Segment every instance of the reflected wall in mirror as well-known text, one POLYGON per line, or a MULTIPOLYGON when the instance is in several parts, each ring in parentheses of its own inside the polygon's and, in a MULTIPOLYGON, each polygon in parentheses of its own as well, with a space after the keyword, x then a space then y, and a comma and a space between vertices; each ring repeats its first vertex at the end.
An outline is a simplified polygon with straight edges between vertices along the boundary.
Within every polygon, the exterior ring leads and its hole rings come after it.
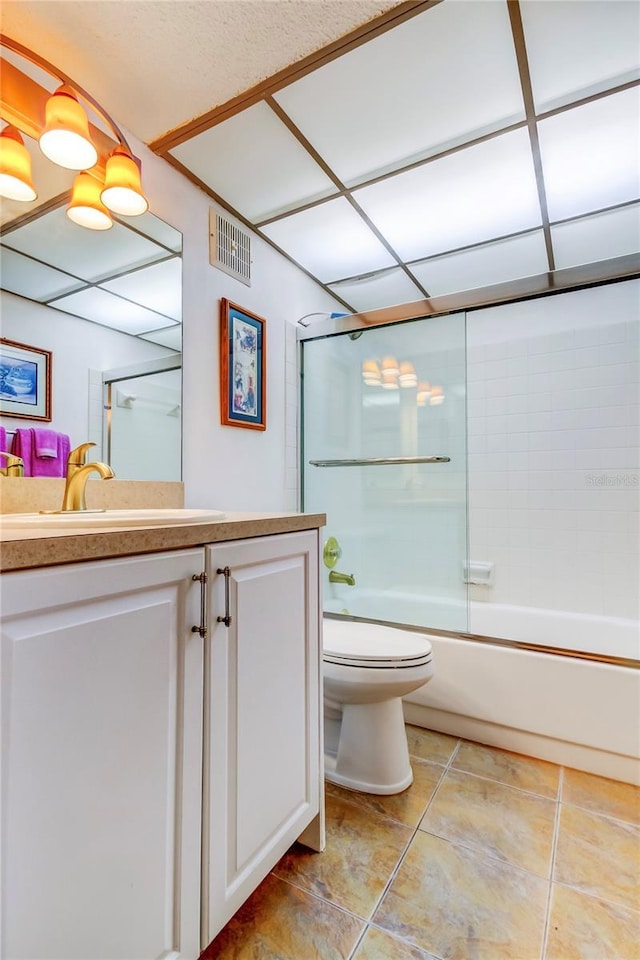
MULTIPOLYGON (((150 213, 133 218, 115 217, 113 227, 105 231, 90 231, 70 221, 65 211, 74 174, 42 160, 37 143, 24 137, 37 169, 39 199, 27 205, 4 199, 0 203, 1 311, 1 336, 52 352, 52 419, 47 428, 69 435, 72 447, 89 439, 97 444, 92 459, 117 455, 116 475, 122 479, 155 480, 181 480, 181 409, 182 289, 182 234, 150 213), (119 416, 114 416, 112 392, 113 371, 124 368, 135 381, 136 408, 118 407, 119 416)), ((0 417, 0 423, 10 436, 17 428, 32 426, 27 419, 0 417)))

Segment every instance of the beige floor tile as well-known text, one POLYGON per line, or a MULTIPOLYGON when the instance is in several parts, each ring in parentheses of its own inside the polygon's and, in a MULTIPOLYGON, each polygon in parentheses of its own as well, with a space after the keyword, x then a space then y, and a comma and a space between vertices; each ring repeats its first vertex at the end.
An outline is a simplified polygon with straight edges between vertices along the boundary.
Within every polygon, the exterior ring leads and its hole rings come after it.
POLYGON ((412 945, 400 940, 381 930, 371 926, 368 930, 354 955, 354 960, 434 960, 433 956, 412 945))
POLYGON ((563 803, 561 809, 553 880, 578 889, 587 894, 636 910, 640 909, 640 830, 632 824, 621 823, 563 803))
POLYGON ((604 778, 584 772, 567 768, 564 773, 562 796, 564 802, 608 816, 640 825, 640 788, 634 785, 604 778))
POLYGON ((449 735, 425 729, 411 725, 405 725, 410 756, 441 764, 447 764, 457 745, 458 739, 449 735))
POLYGON ((411 787, 399 794, 388 796, 381 796, 348 791, 328 781, 326 783, 326 796, 335 796, 353 802, 373 813, 388 817, 413 827, 417 825, 425 810, 427 804, 431 798, 444 771, 444 767, 423 761, 412 759, 412 765, 414 780, 411 787))
POLYGON ((545 960, 637 960, 640 956, 640 914, 590 897, 571 889, 554 884, 545 960))
POLYGON ((524 756, 489 746, 463 741, 460 746, 451 765, 457 769, 492 779, 547 798, 557 799, 560 771, 560 767, 548 762, 524 756))
POLYGON ((203 953, 200 960, 310 960, 348 960, 363 928, 363 923, 333 906, 314 897, 273 876, 269 875, 203 953))
POLYGON ((449 769, 420 824, 420 829, 470 847, 484 854, 523 868, 544 877, 549 877, 550 872, 556 802, 525 793, 506 785, 455 770, 449 769))
POLYGON ((293 883, 366 919, 370 916, 412 834, 411 829, 395 821, 375 815, 357 804, 338 797, 328 796, 326 801, 327 835, 327 849, 319 855, 297 844, 284 856, 274 869, 274 874, 293 883))
POLYGON ((459 960, 535 960, 541 951, 548 882, 516 868, 428 834, 417 832, 392 883, 374 917, 374 922, 395 935, 438 957, 459 960))

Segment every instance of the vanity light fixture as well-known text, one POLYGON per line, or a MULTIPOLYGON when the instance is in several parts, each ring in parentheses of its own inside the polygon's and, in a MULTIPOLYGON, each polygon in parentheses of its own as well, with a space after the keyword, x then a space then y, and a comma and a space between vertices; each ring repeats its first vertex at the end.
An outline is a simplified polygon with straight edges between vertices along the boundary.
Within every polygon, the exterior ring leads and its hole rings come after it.
POLYGON ((78 225, 95 230, 105 230, 114 226, 109 211, 101 200, 102 182, 88 172, 81 172, 75 178, 72 191, 71 200, 67 209, 67 216, 78 225))
POLYGON ((410 361, 400 362, 399 375, 399 379, 400 387, 407 389, 408 388, 416 388, 418 381, 414 366, 410 361))
POLYGON ((31 157, 18 130, 13 125, 7 125, 0 134, 0 195, 9 199, 28 202, 37 199, 37 193, 32 180, 31 165, 31 157))
POLYGON ((16 200, 31 201, 38 197, 31 176, 30 155, 20 134, 26 134, 38 141, 44 156, 66 169, 81 171, 75 181, 67 214, 71 220, 90 229, 105 230, 112 226, 111 212, 128 217, 144 214, 150 207, 141 187, 141 163, 132 153, 124 136, 112 119, 87 93, 53 65, 17 42, 3 35, 1 45, 48 73, 60 84, 52 94, 6 60, 2 59, 3 87, 0 99, 3 119, 9 124, 0 135, 0 195, 16 200), (82 101, 91 107, 104 123, 110 134, 91 124, 82 101))
POLYGON ((45 108, 45 127, 39 139, 40 148, 47 158, 58 165, 71 170, 86 170, 94 166, 98 160, 98 153, 90 137, 88 117, 70 85, 63 84, 48 99, 45 108))

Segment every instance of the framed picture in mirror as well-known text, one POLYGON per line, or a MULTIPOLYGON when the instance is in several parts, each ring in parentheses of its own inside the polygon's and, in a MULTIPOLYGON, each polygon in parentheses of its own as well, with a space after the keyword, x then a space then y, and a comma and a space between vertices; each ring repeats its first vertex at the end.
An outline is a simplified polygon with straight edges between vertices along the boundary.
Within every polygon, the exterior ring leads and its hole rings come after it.
POLYGON ((220 386, 221 424, 260 430, 266 430, 266 386, 265 381, 266 359, 265 320, 222 297, 220 304, 220 386))
POLYGON ((52 421, 51 397, 52 353, 53 352, 0 337, 0 415, 43 421, 52 421))

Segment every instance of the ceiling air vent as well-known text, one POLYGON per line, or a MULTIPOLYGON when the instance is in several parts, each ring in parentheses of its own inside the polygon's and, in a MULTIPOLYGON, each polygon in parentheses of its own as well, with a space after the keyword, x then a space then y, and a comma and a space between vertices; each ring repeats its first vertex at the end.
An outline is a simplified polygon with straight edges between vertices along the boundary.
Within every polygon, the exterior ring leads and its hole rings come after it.
POLYGON ((251 238, 249 234, 214 208, 210 208, 210 263, 248 286, 251 286, 251 238))

